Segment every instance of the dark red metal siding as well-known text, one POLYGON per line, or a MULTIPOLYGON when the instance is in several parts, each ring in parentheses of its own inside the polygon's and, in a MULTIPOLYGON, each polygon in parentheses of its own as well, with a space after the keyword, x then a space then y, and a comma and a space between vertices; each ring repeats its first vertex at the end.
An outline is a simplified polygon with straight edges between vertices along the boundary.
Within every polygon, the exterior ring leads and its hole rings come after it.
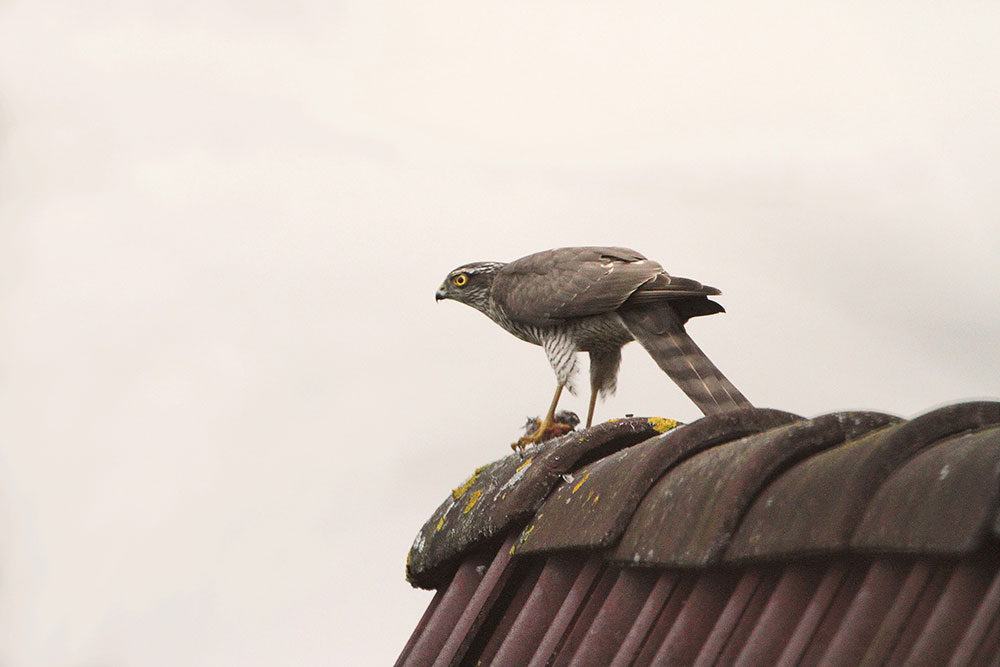
POLYGON ((652 664, 690 664, 696 659, 705 640, 710 634, 717 618, 724 608, 730 596, 737 586, 740 578, 737 572, 717 572, 704 573, 698 576, 677 617, 673 619, 669 630, 652 659, 652 664))
POLYGON ((581 573, 581 564, 578 559, 555 557, 546 562, 528 598, 518 611, 518 615, 506 634, 500 637, 501 643, 493 659, 498 664, 525 665, 529 663, 537 647, 541 645, 542 640, 581 573))
POLYGON ((513 535, 492 556, 472 556, 463 563, 449 585, 437 593, 396 665, 582 666, 587 665, 844 665, 867 664, 996 665, 1000 648, 1000 561, 995 554, 954 560, 920 558, 836 556, 806 562, 689 571, 620 567, 591 556, 568 554, 519 558, 510 556, 513 535))

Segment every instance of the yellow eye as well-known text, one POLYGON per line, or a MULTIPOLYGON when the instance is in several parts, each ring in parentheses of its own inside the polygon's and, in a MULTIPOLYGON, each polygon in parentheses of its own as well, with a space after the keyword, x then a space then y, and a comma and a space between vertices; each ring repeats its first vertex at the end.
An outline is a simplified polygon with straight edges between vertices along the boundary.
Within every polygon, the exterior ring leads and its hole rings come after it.
POLYGON ((460 287, 465 285, 467 282, 467 276, 464 274, 459 274, 452 279, 453 284, 460 287))

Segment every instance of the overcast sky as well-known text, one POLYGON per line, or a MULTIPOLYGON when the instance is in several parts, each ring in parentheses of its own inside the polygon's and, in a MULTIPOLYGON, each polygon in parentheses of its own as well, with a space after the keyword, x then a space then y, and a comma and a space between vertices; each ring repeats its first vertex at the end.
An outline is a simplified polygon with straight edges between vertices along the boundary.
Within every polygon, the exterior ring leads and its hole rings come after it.
MULTIPOLYGON (((909 416, 961 399, 1000 396, 1000 12, 995 3, 800 3, 724 6, 682 3, 554 2, 8 2, 0 4, 0 474, 0 663, 6 666, 387 665, 399 652, 432 595, 410 589, 403 576, 405 553, 423 521, 474 468, 506 454, 525 417, 543 412, 555 385, 543 351, 516 340, 470 308, 432 298, 447 271, 470 260, 506 260, 558 245, 606 244, 632 246, 676 273, 720 287, 728 314, 693 321, 688 331, 754 403, 810 416, 855 407, 909 416)), ((616 397, 598 407, 599 420, 630 413, 694 420, 698 413, 637 345, 627 347, 616 397)), ((586 413, 586 395, 565 398, 564 407, 586 413)))

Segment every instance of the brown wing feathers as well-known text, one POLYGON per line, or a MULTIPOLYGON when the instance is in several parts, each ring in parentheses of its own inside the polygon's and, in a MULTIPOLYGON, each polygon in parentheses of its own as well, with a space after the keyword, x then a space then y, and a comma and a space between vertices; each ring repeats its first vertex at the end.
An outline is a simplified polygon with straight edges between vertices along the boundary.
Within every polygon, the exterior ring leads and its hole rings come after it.
POLYGON ((607 247, 562 248, 536 253, 507 264, 494 279, 492 297, 511 318, 537 325, 548 325, 570 318, 606 313, 616 310, 641 286, 654 279, 664 271, 661 266, 628 249, 607 247))

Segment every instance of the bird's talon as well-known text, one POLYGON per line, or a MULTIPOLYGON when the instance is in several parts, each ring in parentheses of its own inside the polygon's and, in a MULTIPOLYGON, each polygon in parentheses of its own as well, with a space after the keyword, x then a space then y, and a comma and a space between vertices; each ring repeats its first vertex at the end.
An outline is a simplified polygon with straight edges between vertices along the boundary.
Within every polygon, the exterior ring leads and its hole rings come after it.
POLYGON ((534 436, 527 436, 517 439, 519 440, 511 444, 512 449, 519 451, 523 454, 524 451, 529 445, 536 444, 539 438, 534 436))
MULTIPOLYGON (((541 422, 530 435, 526 435, 519 438, 516 442, 512 443, 512 448, 521 450, 522 452, 530 445, 535 445, 549 438, 553 437, 551 430, 553 426, 552 422, 541 422)), ((533 423, 537 423, 537 420, 532 420, 533 423)))

